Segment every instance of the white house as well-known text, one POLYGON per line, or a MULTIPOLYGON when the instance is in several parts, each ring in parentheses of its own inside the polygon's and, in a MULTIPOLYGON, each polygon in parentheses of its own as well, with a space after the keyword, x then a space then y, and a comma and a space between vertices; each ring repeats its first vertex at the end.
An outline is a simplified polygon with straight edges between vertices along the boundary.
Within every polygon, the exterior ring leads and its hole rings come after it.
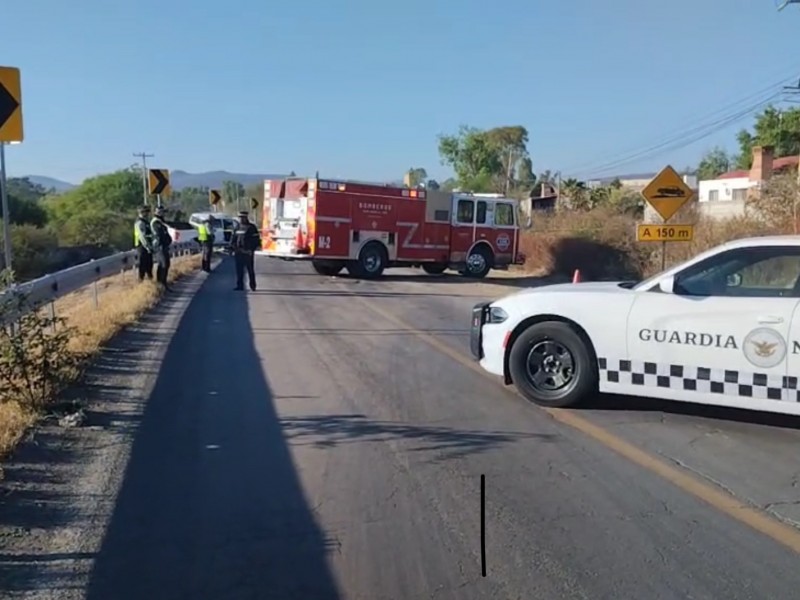
POLYGON ((774 159, 774 150, 771 146, 753 147, 753 158, 751 170, 738 170, 727 172, 712 180, 704 180, 699 182, 698 199, 698 206, 701 213, 711 217, 725 218, 744 215, 746 211, 746 202, 751 190, 757 191, 763 182, 767 180, 774 174, 796 169, 800 161, 800 157, 794 156, 774 159))

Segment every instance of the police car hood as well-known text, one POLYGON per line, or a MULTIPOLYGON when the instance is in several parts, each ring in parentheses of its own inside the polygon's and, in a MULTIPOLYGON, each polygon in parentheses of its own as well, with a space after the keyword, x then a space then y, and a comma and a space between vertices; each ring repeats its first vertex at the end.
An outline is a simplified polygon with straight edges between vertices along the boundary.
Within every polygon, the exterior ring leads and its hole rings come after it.
POLYGON ((564 293, 630 293, 631 282, 614 281, 612 282, 589 282, 558 284, 553 284, 523 289, 511 295, 518 298, 535 294, 564 293))

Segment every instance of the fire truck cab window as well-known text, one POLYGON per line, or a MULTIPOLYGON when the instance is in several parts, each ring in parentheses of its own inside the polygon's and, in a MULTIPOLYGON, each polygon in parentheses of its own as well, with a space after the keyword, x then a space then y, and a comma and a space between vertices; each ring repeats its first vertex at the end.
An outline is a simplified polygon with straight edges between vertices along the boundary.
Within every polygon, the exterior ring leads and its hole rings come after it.
POLYGON ((495 207, 494 216, 494 224, 498 226, 514 226, 514 215, 513 206, 508 203, 497 203, 495 207))
POLYGON ((457 223, 465 223, 472 224, 474 219, 474 202, 471 200, 464 199, 458 201, 457 218, 457 223))
POLYGON ((487 201, 477 201, 477 207, 476 224, 486 224, 487 201))

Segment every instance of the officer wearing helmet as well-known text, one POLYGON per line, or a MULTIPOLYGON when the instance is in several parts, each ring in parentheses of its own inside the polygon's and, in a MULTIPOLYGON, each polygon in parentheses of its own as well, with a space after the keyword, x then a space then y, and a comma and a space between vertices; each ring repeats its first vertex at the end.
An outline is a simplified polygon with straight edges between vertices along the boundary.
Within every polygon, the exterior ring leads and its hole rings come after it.
POLYGON ((134 248, 137 252, 138 270, 139 281, 142 281, 146 277, 151 280, 153 279, 153 234, 150 221, 150 207, 146 205, 139 208, 138 217, 134 225, 134 248))
POLYGON ((252 291, 256 291, 256 282, 254 266, 254 254, 261 244, 260 235, 255 225, 250 222, 247 211, 239 211, 238 218, 240 225, 234 231, 230 243, 231 249, 234 254, 236 270, 236 284, 235 291, 244 291, 244 271, 247 270, 248 274, 249 286, 252 291))
POLYGON ((155 215, 151 222, 151 226, 153 233, 153 246, 154 250, 153 255, 157 265, 156 276, 158 283, 168 290, 170 289, 167 282, 168 273, 170 266, 170 248, 172 241, 164 218, 165 212, 163 206, 158 206, 155 211, 155 215))

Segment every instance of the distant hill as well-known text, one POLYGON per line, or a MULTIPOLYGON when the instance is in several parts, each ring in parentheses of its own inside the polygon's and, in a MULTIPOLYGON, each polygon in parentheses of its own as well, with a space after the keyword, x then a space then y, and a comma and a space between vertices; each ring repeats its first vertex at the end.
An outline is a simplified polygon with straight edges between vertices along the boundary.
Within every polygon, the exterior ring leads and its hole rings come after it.
POLYGON ((26 177, 33 183, 41 186, 48 190, 52 188, 59 192, 64 192, 76 187, 75 185, 67 182, 46 176, 32 175, 27 175, 22 177, 26 177))
POLYGON ((280 178, 288 176, 284 174, 257 174, 235 173, 224 171, 216 171, 197 173, 190 173, 179 170, 175 170, 170 173, 171 184, 174 189, 178 190, 189 187, 193 187, 200 188, 204 187, 213 188, 221 188, 224 181, 234 181, 246 186, 261 182, 265 179, 280 178))
MULTIPOLYGON (((244 186, 259 183, 266 179, 287 177, 283 174, 261 174, 233 173, 221 170, 208 172, 192 173, 180 170, 175 170, 170 173, 171 182, 173 189, 179 190, 189 187, 204 188, 221 188, 224 181, 235 181, 244 186)), ((42 186, 47 189, 53 188, 58 192, 63 192, 75 188, 76 185, 57 179, 45 176, 35 175, 25 175, 31 182, 42 186)))

